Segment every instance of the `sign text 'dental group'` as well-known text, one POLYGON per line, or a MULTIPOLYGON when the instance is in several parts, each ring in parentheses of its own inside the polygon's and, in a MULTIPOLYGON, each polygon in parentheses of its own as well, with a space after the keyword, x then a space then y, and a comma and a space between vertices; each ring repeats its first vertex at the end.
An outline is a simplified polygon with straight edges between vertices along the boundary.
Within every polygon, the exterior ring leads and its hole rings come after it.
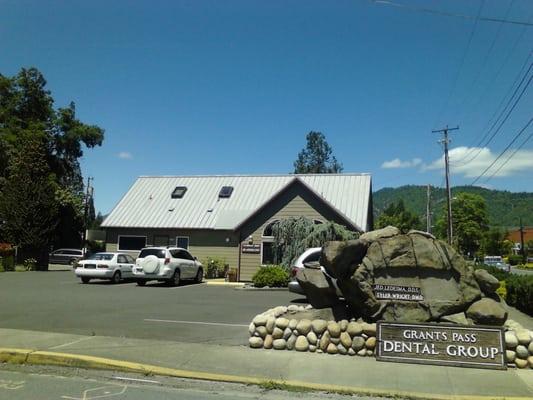
POLYGON ((506 369, 504 349, 503 329, 495 327, 469 327, 435 324, 408 324, 379 322, 377 328, 378 345, 376 354, 376 358, 381 361, 409 362, 414 363, 446 365, 481 368, 506 369))

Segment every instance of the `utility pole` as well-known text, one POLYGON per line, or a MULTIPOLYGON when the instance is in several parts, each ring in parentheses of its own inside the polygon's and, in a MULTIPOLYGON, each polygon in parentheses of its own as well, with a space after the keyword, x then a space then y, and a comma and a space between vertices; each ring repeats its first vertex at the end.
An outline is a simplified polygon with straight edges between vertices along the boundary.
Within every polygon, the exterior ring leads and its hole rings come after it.
POLYGON ((522 218, 520 218, 520 233, 521 249, 522 261, 525 265, 526 261, 526 256, 524 244, 524 236, 523 227, 522 218))
POLYGON ((446 189, 447 195, 447 242, 452 245, 453 237, 452 213, 451 204, 451 189, 449 179, 449 164, 448 149, 448 145, 450 141, 448 137, 448 132, 453 130, 457 130, 460 128, 458 126, 454 128, 450 128, 449 129, 447 125, 444 129, 436 130, 431 131, 434 133, 443 133, 443 138, 439 142, 444 144, 445 168, 446 189))
POLYGON ((431 200, 431 186, 429 183, 427 186, 427 197, 426 212, 426 216, 427 226, 426 231, 431 234, 431 206, 430 208, 431 200))
POLYGON ((92 191, 91 182, 93 179, 92 177, 88 177, 85 197, 84 212, 83 224, 82 241, 82 246, 84 249, 86 241, 87 223, 88 216, 89 198, 92 197, 92 191))

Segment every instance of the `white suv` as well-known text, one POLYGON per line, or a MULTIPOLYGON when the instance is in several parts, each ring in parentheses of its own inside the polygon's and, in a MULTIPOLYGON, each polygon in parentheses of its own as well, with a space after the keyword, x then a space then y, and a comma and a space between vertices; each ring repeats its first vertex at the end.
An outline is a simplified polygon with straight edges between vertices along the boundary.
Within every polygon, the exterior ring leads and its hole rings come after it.
POLYGON ((136 261, 136 265, 133 269, 133 274, 139 286, 144 286, 147 281, 154 280, 165 282, 172 286, 179 286, 181 279, 193 280, 199 283, 203 280, 203 265, 185 249, 177 247, 147 247, 142 249, 136 261))

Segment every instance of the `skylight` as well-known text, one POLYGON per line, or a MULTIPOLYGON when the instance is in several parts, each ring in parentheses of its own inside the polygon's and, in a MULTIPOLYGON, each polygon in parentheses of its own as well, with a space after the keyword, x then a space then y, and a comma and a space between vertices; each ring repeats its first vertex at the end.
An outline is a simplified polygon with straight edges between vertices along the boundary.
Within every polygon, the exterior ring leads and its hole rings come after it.
POLYGON ((174 190, 171 195, 171 198, 175 199, 176 198, 182 198, 187 190, 187 187, 183 186, 177 186, 174 190))
POLYGON ((232 193, 234 188, 231 186, 223 186, 220 191, 219 194, 219 198, 228 198, 230 197, 232 193))

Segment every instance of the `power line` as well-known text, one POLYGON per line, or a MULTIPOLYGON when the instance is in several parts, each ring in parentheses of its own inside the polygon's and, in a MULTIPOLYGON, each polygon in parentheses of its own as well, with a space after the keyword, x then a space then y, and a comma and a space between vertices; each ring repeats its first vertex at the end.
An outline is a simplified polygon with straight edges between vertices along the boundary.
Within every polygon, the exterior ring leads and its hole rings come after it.
MULTIPOLYGON (((470 89, 465 92, 470 93, 477 83, 484 70, 487 65, 487 62, 501 33, 504 24, 500 23, 489 47, 481 63, 481 66, 476 74, 474 74, 474 78, 469 88, 470 89)), ((511 0, 506 10, 504 18, 507 18, 515 0, 511 0)), ((466 96, 463 96, 463 99, 457 107, 459 110, 463 109, 463 105, 465 104, 466 100, 466 96)), ((463 113, 464 116, 464 110, 463 113)))
POLYGON ((492 130, 496 125, 511 103, 513 99, 531 70, 533 66, 533 63, 531 63, 528 69, 522 78, 519 84, 515 89, 507 104, 498 117, 487 132, 483 137, 475 148, 477 152, 472 158, 465 162, 461 162, 467 157, 468 157, 468 153, 460 160, 455 165, 462 163, 459 165, 465 165, 471 162, 476 158, 477 158, 483 149, 480 145, 486 146, 490 143, 499 132, 502 127, 508 119, 511 114, 514 110, 520 100, 527 89, 533 78, 533 73, 530 77, 528 81, 503 119, 496 130, 488 139, 483 145, 483 143, 492 130))
POLYGON ((443 105, 439 111, 437 115, 437 119, 436 123, 439 123, 442 115, 447 108, 450 100, 455 91, 458 81, 460 75, 462 70, 469 50, 472 42, 473 37, 475 33, 480 16, 486 0, 481 0, 480 4, 474 24, 470 33, 467 45, 462 55, 461 61, 458 69, 454 78, 451 89, 443 105))
POLYGON ((503 155, 521 135, 529 126, 533 121, 532 117, 525 126, 518 132, 513 139, 506 147, 490 165, 470 184, 474 185, 479 179, 485 175, 485 174, 503 155))
MULTIPOLYGON (((406 9, 411 11, 431 14, 449 17, 454 17, 473 20, 478 18, 473 16, 464 14, 449 12, 438 10, 421 7, 418 7, 396 2, 391 0, 368 0, 372 3, 382 5, 406 9)), ((488 17, 482 17, 478 19, 486 22, 499 22, 503 23, 520 25, 529 26, 533 26, 533 24, 528 21, 524 21, 504 19, 500 18, 488 17)))
MULTIPOLYGON (((496 82, 500 75, 503 70, 510 60, 512 55, 521 41, 527 29, 525 25, 521 30, 519 35, 516 38, 513 44, 509 49, 505 56, 502 57, 503 61, 495 74, 491 78, 489 81, 492 84, 487 85, 472 107, 473 110, 476 110, 483 99, 485 100, 488 89, 496 82)), ((528 55, 517 77, 500 103, 489 120, 488 125, 492 120, 512 89, 512 88, 518 79, 526 65, 529 58, 529 55, 528 55)), ((531 15, 528 20, 529 21, 533 20, 531 15)))
POLYGON ((520 149, 532 138, 533 138, 533 132, 531 132, 531 133, 521 144, 518 148, 514 150, 512 154, 500 165, 496 171, 487 178, 486 177, 485 182, 489 181, 489 180, 497 174, 509 161, 509 160, 513 158, 520 149))

